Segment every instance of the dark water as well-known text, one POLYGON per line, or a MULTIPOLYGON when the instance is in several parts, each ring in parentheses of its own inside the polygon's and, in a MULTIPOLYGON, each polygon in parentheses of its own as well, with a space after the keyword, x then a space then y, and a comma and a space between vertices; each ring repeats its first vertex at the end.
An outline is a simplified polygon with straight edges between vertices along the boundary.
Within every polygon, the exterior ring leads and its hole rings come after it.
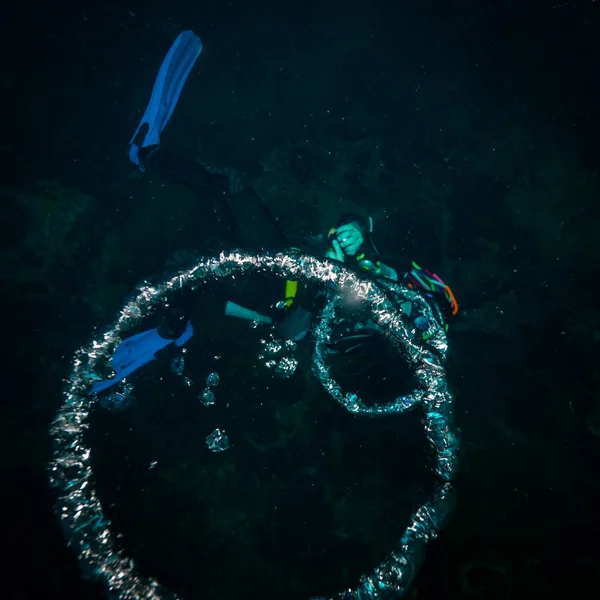
MULTIPOLYGON (((449 373, 462 440, 457 508, 449 525, 432 545, 411 593, 417 598, 596 598, 597 542, 600 317, 597 309, 599 144, 598 87, 600 7, 593 1, 519 2, 339 2, 173 2, 12 5, 3 13, 1 240, 4 352, 1 426, 4 590, 7 598, 102 598, 102 588, 85 581, 53 515, 54 498, 45 474, 52 447, 47 430, 59 406, 73 351, 89 340, 95 327, 108 324, 138 281, 161 272, 167 258, 182 247, 208 253, 237 243, 217 193, 196 194, 157 175, 141 177, 127 161, 127 144, 141 116, 162 57, 181 29, 194 29, 205 45, 161 141, 186 156, 237 169, 268 205, 292 240, 328 230, 342 212, 355 211, 375 218, 377 244, 401 271, 413 260, 440 274, 453 287, 462 309, 450 327, 449 373)), ((197 332, 189 348, 188 367, 200 381, 219 354, 220 401, 211 413, 169 379, 167 365, 160 365, 138 384, 136 402, 125 412, 94 411, 90 433, 99 493, 127 551, 143 569, 187 598, 301 598, 340 591, 380 561, 402 533, 409 515, 432 488, 418 414, 380 420, 356 419, 337 407, 312 378, 307 350, 292 381, 273 377, 256 363, 259 333, 220 318, 221 302, 212 291, 199 298, 192 313, 197 332), (219 455, 208 453, 203 439, 218 426, 227 428, 233 448, 219 455)), ((389 398, 403 379, 385 380, 389 356, 375 355, 369 364, 338 364, 340 376, 367 396, 389 398)))

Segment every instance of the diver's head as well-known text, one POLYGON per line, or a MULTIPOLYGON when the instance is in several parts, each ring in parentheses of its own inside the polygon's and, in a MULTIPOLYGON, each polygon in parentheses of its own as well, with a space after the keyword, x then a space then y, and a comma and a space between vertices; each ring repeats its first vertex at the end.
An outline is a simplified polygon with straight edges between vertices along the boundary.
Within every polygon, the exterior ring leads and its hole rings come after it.
POLYGON ((347 224, 352 224, 359 228, 363 235, 370 233, 369 228, 369 220, 362 216, 357 213, 350 212, 342 214, 338 222, 337 227, 340 227, 347 224))

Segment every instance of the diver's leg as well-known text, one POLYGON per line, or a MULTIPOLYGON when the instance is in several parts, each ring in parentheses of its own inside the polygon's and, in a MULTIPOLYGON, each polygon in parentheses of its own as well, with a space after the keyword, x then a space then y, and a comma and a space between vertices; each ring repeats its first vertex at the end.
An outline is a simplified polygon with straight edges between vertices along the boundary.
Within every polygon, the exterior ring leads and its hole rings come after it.
POLYGON ((267 251, 272 252, 281 251, 290 245, 280 225, 264 202, 250 186, 243 186, 239 192, 227 194, 228 205, 242 236, 244 248, 251 251, 267 251))
POLYGON ((174 155, 160 147, 160 136, 174 110, 185 82, 202 49, 202 42, 192 31, 184 31, 175 40, 164 59, 155 80, 151 96, 142 118, 130 142, 129 158, 144 172, 148 167, 157 170, 185 185, 212 189, 226 194, 229 200, 228 207, 242 237, 242 246, 251 250, 269 249, 277 251, 286 245, 285 239, 277 223, 265 205, 251 188, 244 186, 237 172, 231 169, 222 169, 198 162, 188 157, 174 155))
POLYGON ((149 172, 159 172, 169 179, 175 182, 189 187, 198 189, 207 188, 219 192, 225 192, 229 187, 229 177, 225 173, 214 172, 193 158, 183 155, 174 153, 159 146, 154 146, 144 154, 140 153, 141 162, 149 172))
POLYGON ((249 251, 279 251, 288 246, 288 242, 279 224, 262 200, 251 187, 244 185, 238 172, 230 168, 219 168, 209 164, 199 162, 192 158, 172 153, 161 147, 153 147, 143 158, 145 168, 149 171, 157 171, 176 182, 201 191, 204 187, 213 190, 226 200, 226 207, 240 234, 240 246, 249 251))

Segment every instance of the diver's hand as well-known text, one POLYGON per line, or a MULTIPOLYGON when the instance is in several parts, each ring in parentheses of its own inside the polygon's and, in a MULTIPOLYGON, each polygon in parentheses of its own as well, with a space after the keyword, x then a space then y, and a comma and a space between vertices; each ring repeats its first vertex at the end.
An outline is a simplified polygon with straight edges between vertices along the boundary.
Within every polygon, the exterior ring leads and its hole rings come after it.
POLYGON ((362 232, 359 226, 355 223, 348 223, 337 228, 336 237, 345 255, 354 256, 362 245, 364 241, 362 232))
POLYGON ((326 252, 326 257, 332 259, 336 260, 340 262, 344 262, 345 255, 340 244, 337 239, 333 239, 332 243, 332 247, 326 252))

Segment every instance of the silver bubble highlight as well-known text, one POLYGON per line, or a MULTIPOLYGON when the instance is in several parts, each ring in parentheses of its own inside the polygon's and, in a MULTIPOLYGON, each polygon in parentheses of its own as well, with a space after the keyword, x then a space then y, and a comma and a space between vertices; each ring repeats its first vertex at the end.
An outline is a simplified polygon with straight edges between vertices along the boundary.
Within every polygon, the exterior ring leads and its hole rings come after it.
MULTIPOLYGON (((384 600, 401 597, 407 592, 424 558, 426 544, 436 537, 451 513, 455 499, 450 481, 457 470, 458 437, 454 427, 452 395, 448 389, 444 367, 447 351, 446 334, 425 299, 418 293, 399 284, 381 284, 365 278, 338 263, 292 252, 273 255, 258 255, 235 251, 199 261, 196 265, 159 285, 141 284, 134 295, 121 310, 115 324, 98 339, 76 353, 63 403, 51 427, 54 444, 53 458, 49 467, 49 476, 57 494, 56 510, 70 545, 77 554, 84 575, 105 582, 111 597, 126 600, 178 600, 178 596, 153 579, 140 575, 134 562, 117 543, 117 534, 106 517, 96 490, 90 457, 92 451, 85 443, 84 434, 88 428, 93 399, 89 393, 93 381, 104 378, 110 367, 110 358, 125 333, 166 302, 174 292, 185 286, 197 290, 204 282, 250 272, 269 272, 283 278, 326 285, 336 295, 324 308, 314 331, 313 371, 327 392, 346 409, 353 413, 377 417, 421 408, 424 413, 424 431, 434 456, 434 470, 439 482, 429 500, 414 512, 398 545, 383 562, 361 578, 355 588, 342 591, 333 598, 337 600, 384 600), (332 323, 341 302, 349 299, 364 302, 370 312, 370 319, 390 341, 393 347, 413 370, 419 386, 411 394, 390 399, 389 404, 369 405, 351 391, 344 391, 332 377, 326 359, 325 348, 330 339, 332 323), (410 321, 403 316, 400 304, 406 301, 412 302, 429 321, 428 339, 424 342, 410 321)), ((292 360, 280 366, 285 374, 296 368, 292 360)))

